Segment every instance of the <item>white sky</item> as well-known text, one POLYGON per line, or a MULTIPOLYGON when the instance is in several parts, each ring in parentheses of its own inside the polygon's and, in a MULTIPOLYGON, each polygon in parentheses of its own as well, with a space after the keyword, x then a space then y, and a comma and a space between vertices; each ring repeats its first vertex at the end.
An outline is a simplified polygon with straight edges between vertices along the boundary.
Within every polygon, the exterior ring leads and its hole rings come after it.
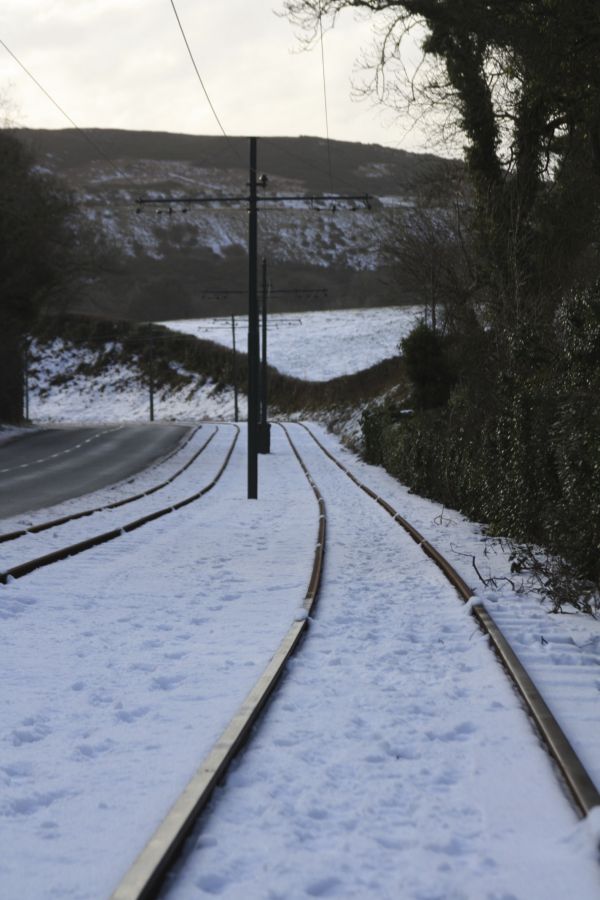
MULTIPOLYGON (((204 134, 220 133, 192 68, 169 0, 3 0, 0 12, 0 37, 80 127, 108 127, 204 134)), ((283 4, 278 0, 176 0, 176 5, 202 77, 224 127, 230 135, 325 135, 320 47, 303 53, 288 21, 273 14, 283 4)), ((360 52, 371 43, 371 25, 349 12, 340 17, 334 30, 325 34, 325 44, 330 138, 382 144, 412 150, 425 150, 424 139, 367 99, 360 102, 351 100, 351 83, 360 52)), ((24 126, 54 128, 70 126, 0 45, 0 89, 14 106, 13 119, 24 126)))

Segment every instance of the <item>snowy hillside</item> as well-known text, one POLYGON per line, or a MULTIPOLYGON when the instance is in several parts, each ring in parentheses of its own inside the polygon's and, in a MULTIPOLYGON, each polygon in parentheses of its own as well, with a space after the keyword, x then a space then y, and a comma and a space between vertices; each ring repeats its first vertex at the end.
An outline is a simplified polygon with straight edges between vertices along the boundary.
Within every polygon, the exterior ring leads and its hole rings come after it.
MULTIPOLYGON (((146 255, 153 259, 164 259, 172 245, 184 251, 198 246, 224 260, 231 249, 246 252, 247 238, 247 213, 245 209, 219 208, 217 203, 205 206, 173 204, 171 208, 151 205, 141 208, 135 204, 136 195, 131 189, 120 185, 118 176, 106 163, 89 170, 90 184, 83 196, 83 208, 90 221, 99 224, 127 256, 146 255)), ((362 205, 339 203, 335 208, 298 201, 282 201, 261 213, 261 243, 274 264, 291 262, 320 267, 341 265, 357 271, 377 269, 379 262, 379 216, 377 210, 365 210, 362 205)), ((147 186, 144 197, 223 195, 245 195, 247 173, 198 167, 192 163, 142 160, 129 169, 135 182, 147 186)), ((269 195, 306 193, 306 186, 297 180, 274 180, 269 195)))
MULTIPOLYGON (((248 144, 247 140, 103 130, 94 131, 94 139, 106 152, 106 159, 94 158, 94 151, 73 131, 21 131, 21 136, 31 146, 41 169, 60 176, 75 194, 82 217, 110 242, 115 260, 78 301, 78 310, 145 320, 240 313, 244 302, 226 292, 244 288, 247 280, 247 242, 248 144), (220 197, 242 197, 240 204, 201 203, 137 204, 138 199, 220 197), (216 300, 213 292, 221 290, 227 295, 216 300)), ((259 254, 269 260, 269 276, 275 287, 302 290, 304 295, 288 296, 282 309, 291 310, 377 306, 395 300, 406 303, 413 299, 409 289, 391 276, 381 255, 382 235, 389 221, 389 208, 411 208, 418 184, 435 172, 442 162, 437 158, 371 145, 332 142, 333 178, 328 177, 327 147, 322 139, 302 137, 259 140, 259 172, 267 174, 268 184, 258 193, 273 198, 334 195, 338 201, 280 200, 264 204, 259 214, 259 254), (341 197, 370 197, 368 209, 361 200, 341 197), (308 290, 328 291, 326 295, 307 295, 308 290)))

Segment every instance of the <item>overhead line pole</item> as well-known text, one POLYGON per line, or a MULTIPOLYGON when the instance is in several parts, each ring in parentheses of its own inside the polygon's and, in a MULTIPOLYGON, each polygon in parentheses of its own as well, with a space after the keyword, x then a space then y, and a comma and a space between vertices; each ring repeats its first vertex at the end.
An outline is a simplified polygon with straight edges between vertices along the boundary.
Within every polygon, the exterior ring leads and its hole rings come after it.
POLYGON ((267 259, 263 257, 262 264, 262 302, 261 317, 262 329, 260 375, 260 398, 259 453, 270 453, 270 428, 267 415, 268 378, 267 359, 267 307, 269 291, 267 277, 267 259))
POLYGON ((257 275, 257 248, 258 244, 257 225, 257 142, 254 136, 250 141, 250 166, 249 227, 248 243, 249 249, 248 318, 248 422, 247 493, 248 499, 257 499, 258 483, 258 423, 259 401, 258 391, 259 367, 259 333, 257 275))
POLYGON ((237 424, 239 418, 238 399, 238 387, 237 364, 236 332, 235 319, 235 315, 231 315, 232 335, 233 365, 233 373, 232 373, 234 392, 234 420, 237 424))
MULTIPOLYGON (((147 198, 138 198, 138 212, 143 205, 156 205, 180 203, 186 205, 220 203, 232 204, 247 203, 249 215, 249 233, 248 237, 249 259, 249 268, 248 299, 249 303, 248 364, 248 499, 256 499, 258 492, 258 462, 257 458, 259 403, 259 340, 257 274, 258 270, 257 247, 258 247, 257 228, 258 199, 257 194, 257 140, 254 136, 250 141, 250 171, 249 196, 173 197, 147 198)), ((366 208, 371 209, 368 195, 332 195, 289 195, 261 197, 261 203, 266 202, 276 203, 284 201, 308 202, 314 210, 316 203, 331 202, 334 210, 339 201, 357 201, 364 204, 366 208)), ((261 186, 266 186, 266 177, 262 176, 261 186)))

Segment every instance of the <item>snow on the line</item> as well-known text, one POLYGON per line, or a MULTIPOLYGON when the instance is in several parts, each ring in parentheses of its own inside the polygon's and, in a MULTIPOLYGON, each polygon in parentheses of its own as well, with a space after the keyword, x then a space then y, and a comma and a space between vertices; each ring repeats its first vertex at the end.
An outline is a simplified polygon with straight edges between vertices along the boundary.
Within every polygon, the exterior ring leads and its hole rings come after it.
POLYGON ((519 589, 519 578, 511 572, 510 546, 489 540, 480 524, 471 522, 459 513, 415 495, 381 468, 364 463, 317 424, 314 430, 319 439, 349 467, 351 471, 385 498, 421 532, 448 559, 474 591, 477 599, 485 602, 488 611, 502 629, 574 747, 600 791, 600 620, 567 607, 562 615, 550 615, 548 606, 524 583, 524 590, 516 593, 508 579, 519 589), (472 561, 485 579, 495 579, 495 584, 482 585, 476 574, 472 561))
MULTIPOLYGON (((283 373, 305 379, 322 381, 363 370, 386 358, 398 355, 400 340, 408 334, 422 313, 420 306, 399 306, 365 309, 321 311, 298 313, 271 313, 269 317, 268 351, 269 363, 283 373)), ((172 329, 214 341, 232 348, 231 317, 219 317, 210 319, 168 321, 161 323, 172 329)), ((236 344, 244 349, 247 342, 247 320, 243 317, 236 317, 236 344)), ((271 305, 277 305, 275 296, 271 305)))
MULTIPOLYGON (((257 679, 294 618, 308 585, 319 510, 282 433, 273 434, 273 453, 261 463, 261 500, 246 501, 244 434, 218 486, 201 500, 122 538, 0 588, 3 652, 0 721, 3 738, 0 742, 0 897, 107 898, 257 679)), ((190 493, 199 486, 193 466, 186 475, 190 493)), ((234 428, 223 426, 232 438, 234 428)))
POLYGON ((327 563, 318 609, 306 639, 253 740, 213 801, 211 814, 200 825, 189 855, 169 883, 168 900, 182 900, 217 895, 230 900, 303 897, 374 898, 381 900, 560 900, 597 898, 600 880, 594 844, 562 791, 554 771, 499 663, 444 577, 403 530, 323 455, 305 432, 292 425, 293 436, 326 501, 328 519, 327 563))
MULTIPOLYGON (((175 897, 370 897, 394 900, 513 900, 590 900, 600 892, 600 879, 594 858, 594 819, 579 824, 514 694, 471 619, 439 573, 393 521, 322 456, 306 433, 293 429, 320 488, 324 490, 329 515, 325 591, 305 642, 253 743, 228 780, 198 838, 197 869, 177 883, 175 897)), ((245 501, 246 459, 241 444, 220 484, 198 503, 118 541, 0 588, 4 672, 0 720, 4 738, 0 743, 0 896, 107 897, 254 680, 301 606, 312 561, 318 511, 311 492, 278 427, 273 428, 273 454, 259 459, 259 501, 245 501)), ((578 615, 549 617, 536 600, 487 589, 480 593, 510 633, 551 706, 554 693, 568 716, 563 724, 598 781, 597 679, 599 623, 578 615)), ((490 563, 479 526, 414 495, 380 469, 365 465, 317 426, 318 437, 438 546, 472 584, 471 551, 483 572, 490 563)), ((115 500, 176 470, 206 435, 199 434, 180 454, 121 485, 94 494, 115 500)), ((216 451, 187 470, 195 490, 219 464, 216 451)), ((63 504, 53 512, 88 506, 89 497, 63 504)), ((500 577, 509 563, 498 554, 494 573, 500 577)), ((226 434, 209 444, 225 456, 226 434)))

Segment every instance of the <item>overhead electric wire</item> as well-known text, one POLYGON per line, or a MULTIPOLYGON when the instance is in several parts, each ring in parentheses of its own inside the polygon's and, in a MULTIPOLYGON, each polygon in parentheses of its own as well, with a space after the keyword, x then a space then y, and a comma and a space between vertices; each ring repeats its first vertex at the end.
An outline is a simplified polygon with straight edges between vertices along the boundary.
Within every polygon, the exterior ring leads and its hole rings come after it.
POLYGON ((171 5, 175 16, 183 39, 188 53, 197 77, 210 108, 217 123, 223 135, 226 139, 232 151, 239 161, 241 157, 235 148, 220 119, 213 104, 203 80, 201 76, 180 18, 177 9, 175 5, 174 0, 170 0, 171 5))
POLYGON ((88 144, 106 161, 110 164, 120 177, 127 177, 125 174, 95 141, 91 138, 87 132, 78 125, 44 87, 40 82, 0 37, 0 43, 9 54, 26 74, 50 101, 55 107, 69 122, 88 144))
POLYGON ((331 192, 333 193, 333 179, 329 124, 326 79, 324 47, 322 19, 321 11, 319 11, 319 25, 322 72, 323 90, 326 133, 328 164, 330 187, 331 192))
MULTIPOLYGON (((293 151, 284 146, 280 138, 270 138, 264 136, 260 138, 261 144, 270 145, 273 149, 287 157, 301 163, 308 168, 318 173, 325 175, 329 175, 328 170, 323 166, 313 162, 304 155, 293 151)), ((349 190, 354 188, 354 184, 347 178, 343 178, 338 174, 336 178, 337 185, 346 186, 349 190)), ((360 193, 366 196, 371 192, 366 189, 360 193)))

